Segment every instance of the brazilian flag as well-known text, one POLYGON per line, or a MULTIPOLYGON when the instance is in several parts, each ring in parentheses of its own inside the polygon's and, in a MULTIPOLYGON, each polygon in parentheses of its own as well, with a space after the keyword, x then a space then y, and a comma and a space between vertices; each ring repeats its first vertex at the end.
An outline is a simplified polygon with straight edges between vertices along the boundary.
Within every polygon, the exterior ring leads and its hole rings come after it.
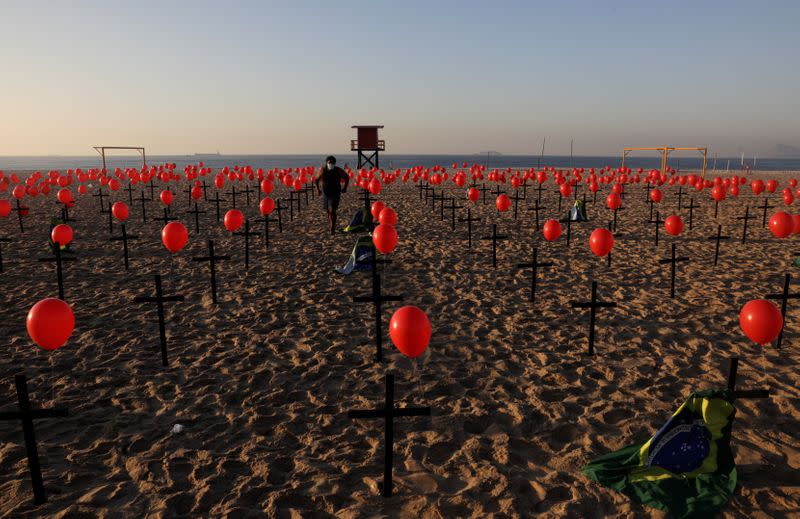
POLYGON ((734 457, 730 447, 731 428, 735 412, 732 393, 727 389, 694 392, 655 435, 646 442, 632 445, 594 460, 583 469, 583 473, 603 485, 623 493, 639 503, 664 511, 677 518, 709 518, 726 503, 735 490, 737 479, 734 457))

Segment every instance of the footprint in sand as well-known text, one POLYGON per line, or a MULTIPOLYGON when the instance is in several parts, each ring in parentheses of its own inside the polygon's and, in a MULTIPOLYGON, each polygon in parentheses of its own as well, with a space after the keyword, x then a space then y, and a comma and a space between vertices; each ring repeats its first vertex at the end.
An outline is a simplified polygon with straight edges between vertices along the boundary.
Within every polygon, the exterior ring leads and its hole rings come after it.
POLYGON ((602 417, 604 422, 608 424, 616 424, 621 421, 629 418, 633 415, 629 410, 625 409, 613 409, 604 413, 603 413, 602 417))

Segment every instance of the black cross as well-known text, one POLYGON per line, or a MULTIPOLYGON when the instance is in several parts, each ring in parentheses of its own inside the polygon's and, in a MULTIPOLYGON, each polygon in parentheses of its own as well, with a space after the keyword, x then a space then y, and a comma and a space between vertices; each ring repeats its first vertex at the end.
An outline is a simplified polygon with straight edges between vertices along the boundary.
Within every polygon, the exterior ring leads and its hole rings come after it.
POLYGON ((3 269, 2 252, 2 243, 8 243, 12 241, 10 238, 2 237, 0 237, 0 273, 3 273, 3 269))
POLYGON ((21 420, 29 468, 34 495, 34 504, 38 505, 47 502, 42 478, 34 430, 34 420, 47 418, 68 417, 68 410, 64 408, 38 409, 32 409, 28 391, 26 378, 24 374, 16 374, 15 382, 19 406, 19 411, 0 412, 0 421, 21 420))
POLYGON ((482 187, 477 189, 481 192, 482 196, 482 202, 484 206, 487 203, 486 198, 486 193, 491 190, 490 189, 486 187, 485 183, 482 183, 482 187))
POLYGON ((277 212, 278 217, 278 221, 279 233, 283 234, 282 233, 282 213, 285 209, 281 207, 281 201, 282 200, 278 199, 276 201, 276 205, 273 212, 277 212))
POLYGON ((560 220, 561 223, 566 223, 567 230, 566 235, 566 246, 569 247, 571 239, 571 226, 572 218, 571 220, 571 215, 572 214, 568 215, 566 219, 560 220))
POLYGON ((128 240, 134 240, 139 238, 137 235, 129 236, 126 233, 126 228, 124 223, 121 224, 121 237, 114 237, 110 238, 110 241, 123 241, 124 261, 125 270, 128 271, 129 267, 128 240))
POLYGON ((618 211, 624 209, 621 205, 618 208, 613 210, 613 232, 617 232, 618 215, 618 211))
MULTIPOLYGON (((289 207, 290 215, 290 222, 294 221, 293 220, 294 214, 294 198, 295 192, 290 190, 289 194, 290 198, 286 199, 281 199, 289 202, 288 209, 289 207)), ((298 197, 298 201, 299 203, 299 199, 298 197)))
POLYGON ((187 187, 187 188, 183 190, 183 192, 188 194, 188 197, 187 202, 189 207, 191 208, 192 203, 194 200, 191 194, 192 192, 193 187, 190 183, 187 187))
POLYGON ((237 193, 234 184, 231 184, 231 191, 226 192, 225 194, 230 194, 232 197, 232 208, 234 209, 238 208, 236 206, 236 197, 237 193))
POLYGON ((132 206, 133 204, 132 192, 133 190, 133 184, 129 182, 124 190, 128 192, 129 196, 129 205, 132 206))
POLYGON ((151 201, 154 197, 154 191, 155 187, 154 180, 151 176, 150 182, 149 180, 148 187, 149 187, 151 192, 150 195, 150 197, 151 201))
POLYGON ((592 294, 590 302, 572 302, 571 304, 572 308, 590 308, 590 324, 589 337, 588 354, 593 356, 594 352, 595 326, 597 308, 611 308, 616 307, 616 302, 603 302, 597 300, 597 282, 592 280, 592 294))
POLYGON ((365 302, 374 304, 375 312, 374 316, 375 324, 376 352, 376 362, 382 362, 382 324, 381 320, 382 306, 384 302, 401 301, 404 296, 387 296, 382 294, 381 287, 381 281, 380 277, 375 271, 375 264, 374 247, 373 250, 373 271, 375 272, 372 277, 372 294, 369 296, 353 296, 353 302, 365 302))
POLYGON ((208 202, 207 190, 208 189, 206 188, 211 187, 207 184, 205 179, 204 178, 201 184, 203 190, 204 200, 204 201, 208 202))
POLYGON ((444 215, 444 201, 446 198, 443 189, 441 193, 438 197, 434 194, 432 197, 433 201, 432 209, 435 210, 436 206, 436 201, 438 200, 441 202, 440 217, 443 221, 444 215))
POLYGON ((270 225, 269 215, 265 215, 260 219, 257 221, 263 221, 264 223, 264 237, 265 249, 268 250, 269 248, 269 223, 270 225))
POLYGON ((742 244, 746 244, 746 238, 748 223, 749 219, 754 219, 757 217, 749 215, 749 206, 746 206, 746 211, 744 216, 735 218, 738 220, 744 220, 743 230, 742 237, 742 244))
POLYGON ((725 240, 730 239, 730 236, 722 236, 722 225, 718 225, 718 230, 717 235, 706 238, 709 240, 716 240, 714 260, 714 266, 717 265, 720 246, 720 240, 725 240))
POLYGON ((690 204, 685 207, 689 209, 689 230, 692 230, 693 218, 693 211, 695 208, 699 208, 700 206, 695 205, 694 202, 693 197, 690 197, 690 204))
POLYGON ((539 220, 539 211, 547 209, 546 207, 539 205, 539 201, 538 199, 534 201, 534 206, 528 208, 528 211, 533 211, 535 214, 535 231, 538 231, 540 229, 539 220))
POLYGON ((719 201, 715 200, 715 207, 714 216, 715 220, 718 216, 718 213, 719 201))
POLYGON ((658 247, 659 239, 659 230, 662 223, 664 223, 664 220, 660 219, 660 212, 656 210, 656 218, 655 220, 651 220, 648 222, 655 225, 655 247, 657 248, 658 247))
POLYGON ((243 236, 245 241, 245 264, 246 270, 249 269, 249 246, 250 236, 258 236, 259 233, 249 231, 249 220, 245 220, 244 224, 245 230, 242 232, 234 232, 233 235, 239 236, 243 236))
POLYGON ((169 216, 169 212, 168 207, 164 207, 163 210, 164 216, 162 217, 154 217, 153 220, 158 221, 163 221, 165 226, 169 221, 177 220, 179 218, 175 217, 169 216))
MULTIPOLYGON (((428 186, 422 182, 419 182, 417 186, 417 187, 419 191, 419 199, 423 201, 423 191, 426 191, 426 196, 427 192, 428 186)), ((425 198, 426 204, 427 202, 427 196, 425 198)))
POLYGON ((199 210, 198 204, 195 200, 194 205, 194 209, 186 211, 187 214, 193 214, 195 221, 195 233, 200 233, 199 214, 204 214, 207 212, 204 210, 199 210))
POLYGON ((500 194, 504 194, 506 192, 505 191, 500 189, 500 185, 496 183, 495 188, 495 189, 491 191, 491 193, 495 198, 499 196, 500 194))
POLYGON ((783 290, 781 294, 773 294, 765 296, 768 299, 781 300, 781 313, 783 320, 783 324, 777 339, 776 348, 781 349, 783 333, 786 325, 785 321, 786 317, 787 303, 789 299, 800 299, 800 293, 794 294, 789 294, 790 274, 786 272, 783 290))
MULTIPOLYGON (((608 221, 608 230, 612 232, 612 237, 617 238, 622 235, 618 233, 614 233, 612 230, 612 221, 608 221)), ((612 253, 610 250, 607 255, 607 268, 611 269, 612 257, 612 253)))
POLYGON ((250 194, 254 192, 249 185, 249 184, 245 183, 245 187, 242 191, 245 193, 246 197, 246 206, 249 207, 250 205, 250 194))
POLYGON ((541 201, 541 194, 543 190, 545 190, 542 183, 537 183, 537 187, 535 189, 537 192, 537 196, 536 200, 537 204, 541 201))
POLYGON ((220 220, 220 202, 227 202, 227 199, 219 197, 219 192, 215 190, 215 198, 210 199, 210 201, 215 203, 216 213, 216 221, 219 222, 220 220))
POLYGON ((555 189, 556 196, 557 194, 558 204, 558 212, 560 213, 562 209, 562 205, 563 197, 561 194, 560 188, 556 190, 555 189))
POLYGON ((539 263, 537 259, 538 250, 535 246, 533 249, 532 262, 528 263, 521 263, 516 265, 517 268, 532 268, 530 302, 535 304, 535 300, 537 281, 537 271, 539 267, 549 267, 553 266, 553 263, 547 262, 543 263, 539 263))
POLYGON ((63 206, 61 209, 62 220, 65 224, 66 223, 78 221, 75 219, 70 217, 69 215, 69 211, 68 204, 63 204, 63 206))
MULTIPOLYGON (((435 188, 426 185, 424 189, 425 189, 425 205, 427 206, 429 197, 430 197, 432 201, 435 195, 435 188)), ((435 209, 435 204, 433 208, 435 209)))
POLYGON ((758 208, 763 209, 763 213, 762 228, 766 226, 767 220, 767 210, 776 207, 769 204, 769 201, 766 197, 764 200, 764 204, 760 206, 757 206, 758 208))
POLYGON ((468 213, 467 218, 459 218, 458 221, 461 222, 467 222, 468 230, 468 247, 471 248, 472 236, 472 222, 477 222, 481 221, 481 218, 472 218, 471 213, 471 208, 468 208, 468 213))
POLYGON ((29 211, 29 208, 25 206, 22 206, 19 199, 16 199, 16 207, 12 209, 12 210, 17 212, 18 220, 21 233, 24 233, 23 221, 23 217, 22 213, 25 211, 29 211))
POLYGON ((649 204, 649 220, 652 220, 653 210, 655 202, 651 199, 645 200, 647 201, 645 202, 649 204))
POLYGON ((162 360, 162 365, 166 367, 168 365, 166 339, 165 327, 164 302, 180 302, 184 301, 184 296, 180 295, 174 296, 164 296, 162 291, 161 276, 156 273, 155 277, 156 293, 155 297, 147 296, 136 296, 133 302, 142 303, 157 303, 157 309, 158 313, 160 341, 162 360))
POLYGON ((510 199, 514 201, 514 208, 513 219, 515 220, 517 219, 518 209, 518 201, 520 200, 524 200, 525 198, 524 196, 520 196, 518 191, 519 190, 515 191, 513 196, 509 197, 510 199))
POLYGON ((103 210, 104 206, 103 201, 103 197, 110 196, 103 193, 102 186, 98 186, 98 191, 91 196, 95 197, 99 197, 100 207, 101 211, 103 210))
POLYGON ((642 186, 642 189, 644 189, 646 193, 645 200, 646 201, 650 200, 650 192, 652 188, 650 181, 650 179, 647 179, 644 186, 642 186))
POLYGON ((141 205, 142 213, 142 222, 146 224, 146 209, 145 202, 150 200, 149 199, 145 197, 144 189, 142 189, 140 198, 136 200, 140 201, 141 205))
POLYGON ((211 284, 212 292, 212 300, 214 304, 217 304, 216 266, 216 261, 223 260, 230 260, 230 256, 215 256, 214 251, 214 244, 213 240, 208 240, 208 256, 202 257, 193 257, 192 260, 196 262, 203 261, 208 261, 210 264, 211 284))
POLYGON ((736 390, 736 383, 738 368, 738 363, 739 359, 736 357, 731 357, 730 362, 728 380, 728 390, 732 393, 734 398, 767 398, 771 395, 769 389, 751 390, 736 390))
POLYGON ((456 200, 454 196, 450 200, 450 205, 446 209, 451 210, 451 230, 455 232, 456 214, 456 209, 460 209, 464 207, 460 205, 456 205, 456 200))
POLYGON ((659 260, 659 264, 671 264, 671 276, 670 297, 674 299, 675 291, 675 282, 676 266, 677 262, 689 261, 688 257, 676 257, 676 244, 672 242, 671 251, 671 257, 667 259, 663 259, 659 260))
POLYGON ((504 240, 508 239, 508 236, 500 235, 497 234, 497 224, 492 224, 492 236, 486 237, 482 237, 481 240, 492 240, 492 262, 494 269, 497 265, 496 257, 497 259, 497 242, 500 240, 504 240))
POLYGON ((372 418, 381 418, 385 419, 384 442, 384 474, 382 488, 382 497, 392 497, 392 470, 394 434, 393 420, 397 417, 430 416, 431 412, 431 407, 408 407, 400 408, 395 406, 394 397, 394 375, 387 373, 385 377, 385 384, 386 390, 384 407, 371 410, 351 410, 347 412, 347 417, 351 419, 372 418))
POLYGON ((682 198, 686 193, 683 192, 683 186, 679 184, 679 189, 677 194, 676 195, 678 199, 678 210, 680 211, 682 208, 682 198))
POLYGON ((53 247, 54 251, 54 257, 38 258, 38 262, 56 262, 56 268, 59 299, 65 300, 64 293, 63 283, 62 262, 67 261, 75 261, 76 257, 66 256, 62 256, 61 251, 61 246, 56 242, 53 247))

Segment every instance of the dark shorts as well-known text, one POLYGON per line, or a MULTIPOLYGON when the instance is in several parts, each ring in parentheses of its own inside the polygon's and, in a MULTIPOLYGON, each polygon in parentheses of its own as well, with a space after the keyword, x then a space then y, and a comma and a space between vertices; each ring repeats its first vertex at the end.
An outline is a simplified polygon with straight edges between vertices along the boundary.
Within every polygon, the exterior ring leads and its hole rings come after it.
POLYGON ((329 210, 336 211, 338 208, 341 196, 339 195, 332 196, 323 193, 323 206, 326 211, 329 210))

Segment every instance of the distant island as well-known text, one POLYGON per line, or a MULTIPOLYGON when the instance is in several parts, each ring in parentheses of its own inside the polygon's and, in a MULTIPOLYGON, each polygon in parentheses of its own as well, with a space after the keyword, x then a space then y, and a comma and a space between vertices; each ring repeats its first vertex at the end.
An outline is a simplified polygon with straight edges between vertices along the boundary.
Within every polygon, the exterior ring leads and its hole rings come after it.
POLYGON ((481 155, 498 156, 502 156, 503 154, 497 151, 491 150, 489 151, 485 151, 476 153, 476 155, 481 155))
POLYGON ((204 157, 219 156, 221 155, 219 151, 215 152, 217 153, 195 153, 194 156, 199 157, 204 157))

